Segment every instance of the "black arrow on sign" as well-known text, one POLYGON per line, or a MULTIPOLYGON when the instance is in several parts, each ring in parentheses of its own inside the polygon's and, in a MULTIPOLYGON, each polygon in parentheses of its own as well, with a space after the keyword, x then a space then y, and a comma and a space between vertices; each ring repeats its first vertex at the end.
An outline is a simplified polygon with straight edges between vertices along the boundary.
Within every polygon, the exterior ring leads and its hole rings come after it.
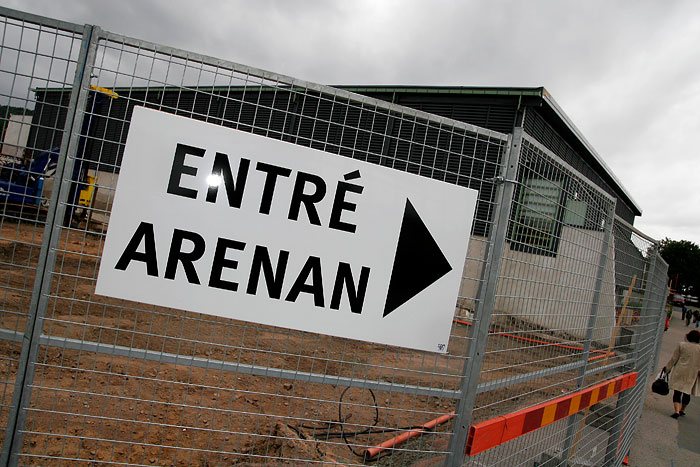
POLYGON ((387 297, 383 314, 384 317, 415 296, 449 272, 452 268, 417 212, 411 202, 407 198, 396 251, 387 297))

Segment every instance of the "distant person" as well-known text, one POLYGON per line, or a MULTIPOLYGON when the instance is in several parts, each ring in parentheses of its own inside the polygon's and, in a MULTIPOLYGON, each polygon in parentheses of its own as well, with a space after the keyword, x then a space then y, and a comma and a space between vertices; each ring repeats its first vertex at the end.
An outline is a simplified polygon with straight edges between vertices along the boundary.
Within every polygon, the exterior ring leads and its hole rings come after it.
POLYGON ((697 329, 700 324, 700 310, 696 309, 695 311, 694 309, 693 315, 695 326, 697 329))
POLYGON ((676 348, 673 355, 664 368, 665 372, 669 373, 669 388, 673 390, 673 397, 674 413, 670 416, 675 419, 685 415, 685 410, 690 401, 690 396, 700 396, 700 371, 700 331, 692 330, 686 334, 686 342, 680 342, 676 348))
POLYGON ((686 314, 686 319, 685 317, 686 322, 686 326, 689 326, 693 313, 692 314, 691 310, 688 310, 686 314))
POLYGON ((682 312, 682 320, 685 320, 686 314, 688 309, 687 308, 685 304, 684 303, 681 310, 682 312))

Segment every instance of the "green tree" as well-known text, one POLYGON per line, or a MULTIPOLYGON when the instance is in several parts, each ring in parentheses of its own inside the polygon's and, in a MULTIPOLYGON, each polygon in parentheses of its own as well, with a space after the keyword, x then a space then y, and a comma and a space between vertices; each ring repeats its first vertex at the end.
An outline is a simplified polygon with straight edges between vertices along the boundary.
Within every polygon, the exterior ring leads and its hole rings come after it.
POLYGON ((666 238, 660 242, 660 254, 669 265, 668 275, 675 290, 681 293, 698 296, 700 293, 700 247, 694 243, 686 240, 675 241, 666 238))

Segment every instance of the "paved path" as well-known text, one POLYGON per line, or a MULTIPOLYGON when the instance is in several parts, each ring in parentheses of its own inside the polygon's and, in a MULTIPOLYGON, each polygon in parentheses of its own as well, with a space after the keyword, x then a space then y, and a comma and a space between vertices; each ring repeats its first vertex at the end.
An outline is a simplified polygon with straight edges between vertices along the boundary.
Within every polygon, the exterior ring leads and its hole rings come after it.
MULTIPOLYGON (((687 415, 677 420, 670 417, 673 412, 671 393, 667 396, 656 395, 649 390, 646 397, 643 411, 636 432, 632 441, 629 457, 629 465, 635 467, 700 467, 700 398, 693 398, 686 411, 687 415)), ((681 310, 675 307, 669 330, 664 333, 657 372, 662 368, 672 355, 678 342, 684 339, 686 333, 695 326, 691 323, 689 328, 681 320, 681 310)))

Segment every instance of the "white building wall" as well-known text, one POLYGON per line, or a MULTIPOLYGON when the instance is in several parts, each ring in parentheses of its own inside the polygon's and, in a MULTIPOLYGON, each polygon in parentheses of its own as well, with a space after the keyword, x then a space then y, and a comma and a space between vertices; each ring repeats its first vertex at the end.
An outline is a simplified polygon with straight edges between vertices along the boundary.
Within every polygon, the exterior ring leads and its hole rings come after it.
POLYGON ((2 162, 18 162, 22 159, 24 150, 26 146, 31 126, 32 119, 32 115, 11 115, 7 123, 3 137, 2 146, 0 150, 2 157, 2 162))
MULTIPOLYGON (((595 285, 603 242, 604 233, 564 226, 562 232, 557 256, 550 257, 511 250, 507 243, 495 304, 494 315, 511 316, 537 326, 579 338, 585 338, 589 319, 593 304, 595 285)), ((607 344, 615 324, 614 263, 614 246, 611 242, 608 249, 607 260, 593 336, 594 341, 607 344)), ((471 237, 461 292, 463 308, 473 311, 475 306, 470 298, 476 298, 479 282, 469 278, 480 278, 483 265, 486 243, 483 237, 471 237)))

